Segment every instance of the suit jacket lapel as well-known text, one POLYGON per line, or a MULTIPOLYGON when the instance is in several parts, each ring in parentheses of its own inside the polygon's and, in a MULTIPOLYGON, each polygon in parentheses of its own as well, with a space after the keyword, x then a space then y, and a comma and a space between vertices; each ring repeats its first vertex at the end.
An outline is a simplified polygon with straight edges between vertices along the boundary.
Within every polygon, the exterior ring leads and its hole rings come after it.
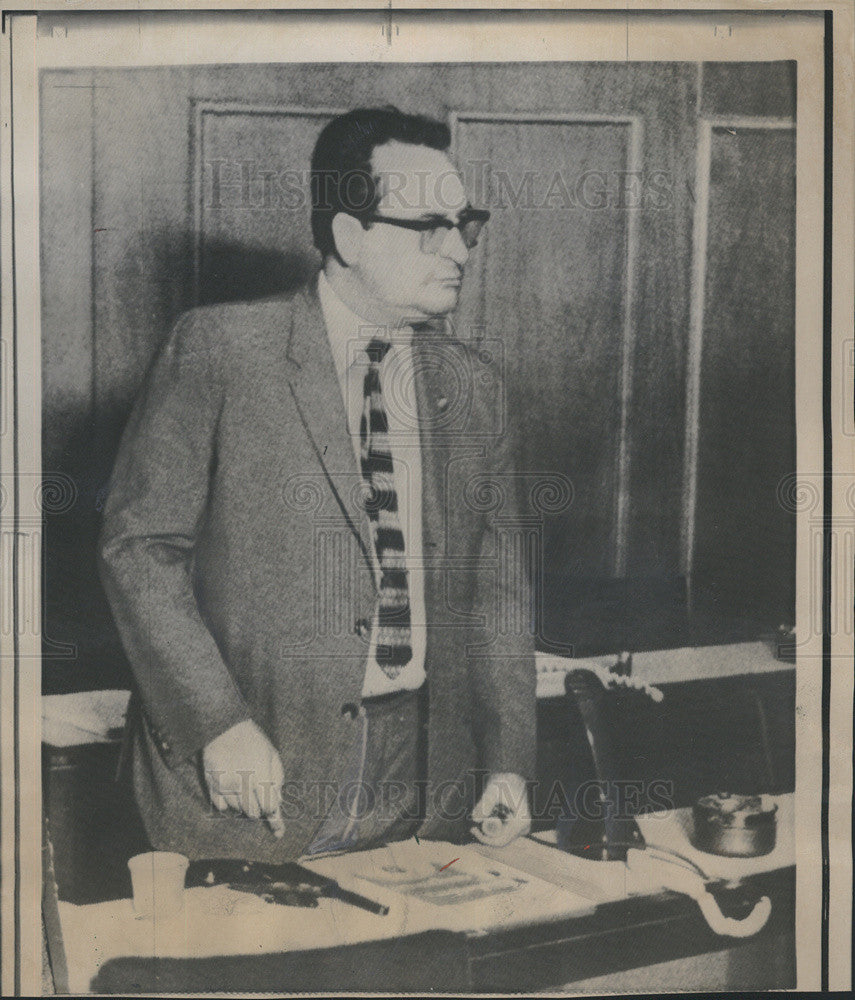
MULTIPOLYGON (((422 336, 417 334, 413 339, 414 380, 420 436, 422 475, 422 523, 423 553, 427 562, 453 554, 453 545, 449 535, 449 520, 453 514, 454 506, 462 503, 460 475, 465 472, 469 460, 476 461, 483 454, 484 444, 469 438, 464 428, 449 426, 444 408, 459 389, 460 370, 455 371, 454 362, 448 361, 441 365, 437 365, 437 340, 441 343, 445 333, 435 330, 422 336)), ((451 353, 439 357, 454 358, 454 348, 451 339, 448 344, 451 353)), ((464 365, 464 358, 461 354, 459 364, 464 365)))
POLYGON ((308 437, 337 505, 355 536, 370 570, 371 562, 368 546, 370 542, 367 520, 360 501, 362 480, 347 427, 347 420, 341 391, 317 293, 317 278, 310 287, 295 299, 292 328, 288 346, 288 357, 292 366, 289 386, 308 437))
POLYGON ((442 515, 445 509, 444 498, 444 479, 447 449, 441 447, 433 432, 435 409, 438 396, 433 381, 435 363, 424 353, 431 351, 424 343, 425 338, 417 333, 413 339, 413 374, 419 431, 422 489, 422 542, 423 556, 427 565, 436 557, 443 541, 445 533, 442 515))

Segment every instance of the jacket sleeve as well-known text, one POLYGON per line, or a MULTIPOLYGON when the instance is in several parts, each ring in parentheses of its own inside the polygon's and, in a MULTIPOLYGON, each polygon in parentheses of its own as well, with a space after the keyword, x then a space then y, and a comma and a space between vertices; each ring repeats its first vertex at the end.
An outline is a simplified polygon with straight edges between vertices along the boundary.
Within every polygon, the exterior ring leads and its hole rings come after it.
MULTIPOLYGON (((523 525, 517 494, 518 477, 510 464, 508 441, 500 438, 485 445, 485 458, 477 473, 482 491, 497 498, 496 510, 486 513, 478 561, 475 611, 487 623, 482 643, 471 648, 469 662, 474 734, 480 750, 482 766, 492 773, 514 772, 531 781, 536 777, 536 680, 530 571, 532 561, 526 547, 533 544, 530 526, 523 525)), ((495 415, 487 405, 485 427, 495 426, 495 415)))
POLYGON ((491 773, 516 773, 528 780, 535 779, 536 759, 536 671, 533 639, 529 625, 530 588, 517 539, 504 529, 483 551, 492 550, 488 561, 496 562, 495 545, 499 549, 497 572, 479 572, 479 612, 486 618, 488 635, 484 646, 472 648, 469 659, 473 704, 473 720, 475 736, 480 749, 483 767, 491 773))
POLYGON ((193 592, 192 565, 195 541, 205 513, 211 472, 216 458, 216 430, 221 406, 222 384, 210 345, 209 312, 188 312, 177 324, 153 366, 124 432, 113 471, 99 546, 99 564, 102 581, 154 733, 164 753, 187 758, 232 726, 250 715, 210 631, 201 618, 193 592))

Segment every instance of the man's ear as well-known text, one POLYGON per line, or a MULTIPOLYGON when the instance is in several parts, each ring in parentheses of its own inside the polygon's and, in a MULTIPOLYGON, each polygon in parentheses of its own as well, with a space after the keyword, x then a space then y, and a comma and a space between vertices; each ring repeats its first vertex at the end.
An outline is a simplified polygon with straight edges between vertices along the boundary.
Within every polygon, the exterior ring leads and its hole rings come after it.
POLYGON ((332 221, 332 230, 337 252, 346 265, 350 266, 357 262, 361 253, 365 234, 365 229, 357 218, 344 212, 337 212, 332 221))

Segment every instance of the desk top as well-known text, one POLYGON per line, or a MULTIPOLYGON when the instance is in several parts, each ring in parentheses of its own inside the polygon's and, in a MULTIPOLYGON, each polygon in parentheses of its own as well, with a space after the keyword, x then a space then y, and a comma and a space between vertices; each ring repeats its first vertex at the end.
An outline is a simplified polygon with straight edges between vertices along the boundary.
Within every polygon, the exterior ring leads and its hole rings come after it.
MULTIPOLYGON (((316 910, 276 906, 224 886, 188 889, 182 913, 163 921, 137 920, 129 899, 80 906, 60 901, 59 908, 71 993, 86 993, 99 968, 109 959, 124 956, 163 958, 266 954, 342 946, 401 937, 431 930, 445 930, 477 935, 590 915, 599 904, 624 900, 633 893, 623 863, 585 860, 556 851, 547 833, 515 842, 503 850, 412 840, 379 849, 311 860, 306 866, 335 878, 344 886, 390 905, 389 915, 377 916, 332 899, 321 899, 316 910), (449 897, 442 902, 401 892, 401 884, 412 874, 429 875, 447 862, 449 897)), ((696 851, 689 842, 691 811, 683 809, 639 818, 647 842, 691 856, 710 876, 734 879, 790 867, 795 861, 792 795, 776 796, 779 805, 777 846, 769 856, 749 859, 722 858, 696 851)))
MULTIPOLYGON (((157 921, 136 918, 130 899, 80 906, 60 901, 59 908, 71 993, 86 992, 102 963, 116 957, 177 958, 267 954, 318 948, 332 948, 405 936, 432 930, 478 933, 594 912, 593 901, 513 868, 510 849, 500 863, 487 858, 468 846, 413 840, 374 850, 307 861, 306 866, 337 879, 342 886, 391 906, 388 915, 375 915, 334 899, 320 898, 317 908, 295 908, 268 904, 258 897, 222 885, 186 889, 182 913, 157 921), (429 875, 452 862, 434 881, 443 883, 449 898, 431 900, 404 893, 394 883, 408 876, 429 875)), ((547 845, 534 845, 537 852, 550 856, 557 852, 547 845)))

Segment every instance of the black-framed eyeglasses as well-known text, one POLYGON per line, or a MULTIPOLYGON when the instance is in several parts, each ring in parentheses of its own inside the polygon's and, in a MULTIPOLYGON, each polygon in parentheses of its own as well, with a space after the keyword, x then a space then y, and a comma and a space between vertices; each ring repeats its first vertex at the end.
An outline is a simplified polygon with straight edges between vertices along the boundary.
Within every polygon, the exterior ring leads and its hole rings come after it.
POLYGON ((366 216, 359 216, 365 229, 371 223, 379 222, 419 232, 420 236, 420 251, 433 255, 440 251, 449 232, 457 228, 465 245, 469 250, 476 246, 482 229, 490 217, 490 212, 485 209, 467 208, 462 213, 456 222, 442 215, 419 219, 404 219, 381 215, 376 213, 366 216))

